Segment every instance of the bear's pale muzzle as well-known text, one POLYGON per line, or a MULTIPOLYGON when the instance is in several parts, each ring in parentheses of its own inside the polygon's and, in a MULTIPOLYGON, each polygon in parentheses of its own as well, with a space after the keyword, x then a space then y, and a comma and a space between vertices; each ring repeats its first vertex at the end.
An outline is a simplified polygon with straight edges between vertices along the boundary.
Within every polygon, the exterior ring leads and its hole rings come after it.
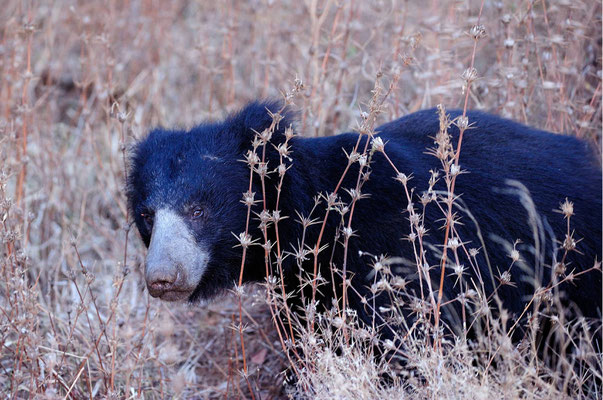
POLYGON ((198 284, 205 269, 208 253, 200 249, 183 218, 173 211, 168 209, 161 209, 155 215, 153 230, 145 265, 145 277, 148 290, 152 297, 159 297, 163 300, 172 301, 184 300, 190 296, 198 284))

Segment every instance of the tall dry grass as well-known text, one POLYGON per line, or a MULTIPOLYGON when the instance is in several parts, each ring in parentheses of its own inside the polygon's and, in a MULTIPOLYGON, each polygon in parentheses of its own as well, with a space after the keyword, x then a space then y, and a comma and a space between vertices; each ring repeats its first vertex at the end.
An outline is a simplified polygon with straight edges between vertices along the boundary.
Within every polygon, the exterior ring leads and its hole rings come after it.
MULTIPOLYGON (((544 129, 575 135, 601 145, 601 3, 596 1, 515 1, 485 2, 479 21, 486 33, 478 42, 470 29, 477 25, 482 1, 331 1, 171 2, 161 1, 53 2, 8 0, 0 10, 0 209, 2 240, 0 296, 0 387, 7 398, 250 398, 283 398, 288 394, 302 398, 507 398, 598 397, 597 389, 581 384, 600 374, 600 364, 572 376, 574 369, 542 370, 536 360, 498 335, 484 345, 497 348, 481 366, 474 362, 484 347, 470 348, 462 341, 448 344, 444 352, 427 345, 419 333, 408 336, 406 354, 410 368, 397 372, 395 363, 374 359, 371 332, 355 323, 352 316, 331 315, 310 331, 290 314, 301 335, 288 341, 271 320, 285 304, 278 298, 278 278, 258 290, 247 289, 204 307, 168 306, 147 296, 141 275, 144 248, 129 223, 123 188, 126 171, 124 158, 127 145, 156 125, 189 127, 205 119, 215 119, 257 97, 276 97, 295 86, 293 100, 301 112, 297 134, 312 136, 330 135, 370 121, 366 129, 416 110, 440 103, 452 107, 484 109, 544 129), (286 367, 296 382, 284 386, 286 367), (377 108, 369 106, 378 82, 377 108), (460 77, 472 65, 478 76, 469 75, 460 77), (388 373, 394 381, 381 379, 388 373)), ((380 272, 387 275, 387 260, 374 260, 380 272)))

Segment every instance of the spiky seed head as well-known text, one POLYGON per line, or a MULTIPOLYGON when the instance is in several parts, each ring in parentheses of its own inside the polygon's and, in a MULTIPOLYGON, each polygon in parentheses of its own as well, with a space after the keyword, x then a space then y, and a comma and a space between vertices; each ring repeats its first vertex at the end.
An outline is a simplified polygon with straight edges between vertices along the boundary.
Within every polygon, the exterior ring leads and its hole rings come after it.
POLYGON ((452 164, 450 169, 450 173, 453 177, 459 174, 461 170, 460 166, 457 164, 452 164))
POLYGON ((501 274, 500 279, 500 283, 503 285, 507 285, 511 284, 511 279, 512 279, 511 275, 509 271, 505 271, 501 274))
POLYGON ((577 242, 576 241, 572 236, 571 234, 566 234, 565 237, 565 239, 563 243, 563 248, 568 251, 572 251, 575 250, 577 242))
POLYGON ((254 151, 250 150, 246 153, 245 160, 250 167, 254 167, 256 165, 260 162, 260 160, 258 156, 254 151))
POLYGON ((470 35, 476 40, 478 40, 486 36, 486 30, 484 25, 480 24, 481 25, 474 25, 470 30, 470 35))
POLYGON ((512 38, 506 38, 504 42, 504 46, 508 49, 512 49, 514 47, 515 43, 514 39, 512 38))
POLYGON ((374 137, 372 140, 371 145, 372 143, 372 151, 375 152, 384 152, 384 147, 385 145, 381 137, 374 137))
POLYGON ((279 176, 280 177, 284 176, 287 170, 287 168, 285 164, 279 164, 277 171, 279 176))
POLYGON ((255 203, 255 192, 248 191, 244 193, 243 194, 243 199, 241 202, 247 206, 250 207, 254 205, 255 203))
POLYGON ((253 243, 251 235, 250 235, 247 233, 243 232, 239 234, 237 238, 240 243, 240 246, 244 248, 247 248, 253 243))
POLYGON ((574 213, 574 204, 566 198, 564 202, 560 204, 560 209, 565 218, 570 218, 574 213))
POLYGON ((403 173, 398 173, 396 177, 396 180, 400 182, 404 185, 406 185, 409 179, 407 175, 403 173))
POLYGON ((460 130, 464 131, 465 130, 469 127, 469 120, 467 116, 459 116, 456 120, 455 124, 456 124, 459 129, 460 130))
POLYGON ((556 275, 560 276, 565 274, 566 270, 566 266, 565 263, 559 262, 557 262, 554 267, 554 271, 556 275))
POLYGON ((362 154, 359 158, 358 161, 361 167, 365 167, 367 164, 367 156, 366 154, 362 154))
POLYGON ((466 83, 472 82, 476 80, 478 76, 477 70, 475 68, 471 67, 469 68, 468 68, 462 73, 461 77, 466 83))
POLYGON ((448 242, 447 247, 453 250, 456 250, 460 245, 460 243, 457 237, 453 237, 448 240, 448 242))
POLYGON ((466 269, 466 267, 462 264, 455 264, 453 268, 454 274, 459 278, 461 278, 464 273, 466 269))

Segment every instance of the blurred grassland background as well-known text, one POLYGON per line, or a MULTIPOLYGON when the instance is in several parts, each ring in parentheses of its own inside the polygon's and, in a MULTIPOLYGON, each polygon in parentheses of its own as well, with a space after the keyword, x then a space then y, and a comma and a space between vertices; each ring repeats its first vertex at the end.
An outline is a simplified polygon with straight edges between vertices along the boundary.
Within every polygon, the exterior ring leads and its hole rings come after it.
MULTIPOLYGON (((218 119, 255 98, 278 97, 301 78, 305 90, 294 99, 300 116, 297 134, 309 136, 331 135, 354 128, 379 73, 386 88, 399 75, 380 117, 382 123, 441 102, 448 108, 463 107, 461 74, 470 64, 474 41, 467 32, 476 24, 481 2, 444 0, 406 1, 315 0, 189 1, 137 0, 115 1, 33 1, 5 0, 0 7, 0 216, 1 220, 0 335, 0 390, 5 398, 245 398, 249 395, 240 375, 240 347, 232 328, 236 305, 230 295, 204 307, 168 304, 150 298, 145 289, 141 266, 146 252, 135 230, 129 227, 124 192, 124 154, 128 145, 154 127, 188 127, 207 119, 218 119)), ((601 150, 601 2, 594 0, 486 1, 481 19, 488 35, 478 43, 474 64, 480 78, 471 85, 469 108, 486 110, 535 127, 583 138, 601 150)), ((250 293, 245 302, 247 356, 257 397, 286 398, 282 372, 287 366, 262 297, 250 293)), ((495 384, 466 382, 477 398, 498 393, 495 384)), ((443 382, 431 392, 440 399, 454 390, 443 382)))

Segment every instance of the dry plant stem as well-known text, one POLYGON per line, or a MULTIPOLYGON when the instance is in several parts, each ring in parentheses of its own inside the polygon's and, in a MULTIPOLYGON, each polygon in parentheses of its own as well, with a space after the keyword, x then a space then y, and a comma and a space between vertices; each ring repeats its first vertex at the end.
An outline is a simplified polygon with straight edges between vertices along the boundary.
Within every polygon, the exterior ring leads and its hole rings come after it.
MULTIPOLYGON (((242 294, 239 290, 237 294, 239 317, 238 331, 241 344, 241 353, 243 361, 243 370, 245 379, 252 399, 256 399, 248 378, 248 373, 243 331, 242 302, 241 298, 242 294)), ((245 263, 247 249, 247 245, 243 245, 243 251, 240 270, 240 274, 238 284, 238 289, 242 288, 244 267, 245 263)), ((248 237, 251 211, 251 204, 248 204, 245 233, 245 237, 248 237)), ((253 168, 251 168, 249 182, 248 193, 251 193, 253 180, 253 168)))
MULTIPOLYGON (((284 282, 285 281, 282 262, 283 260, 283 255, 281 250, 279 230, 278 229, 278 223, 280 218, 274 218, 274 223, 276 240, 277 250, 277 264, 280 275, 281 285, 281 289, 283 293, 284 303, 287 319, 290 331, 290 337, 293 344, 295 347, 295 336, 293 330, 290 312, 287 302, 287 295, 284 282)), ((277 188, 277 197, 275 207, 275 211, 280 213, 279 206, 282 187, 286 170, 281 176, 277 188)), ((283 155, 279 151, 280 165, 284 165, 283 155)), ((289 138, 286 138, 284 146, 288 147, 289 138)), ((283 113, 283 110, 279 111, 283 113)))
MULTIPOLYGON (((577 273, 571 272, 565 276, 562 280, 557 280, 557 274, 554 269, 551 275, 551 282, 543 289, 537 289, 527 305, 524 308, 522 312, 511 327, 505 334, 510 337, 521 320, 522 318, 530 308, 537 296, 541 296, 546 292, 552 291, 566 281, 572 281, 577 277, 591 271, 599 269, 599 264, 595 263, 594 266, 584 271, 577 273)), ((566 223, 566 237, 571 239, 572 235, 570 219, 571 221, 571 212, 565 215, 566 223)), ((560 265, 564 265, 568 253, 575 250, 564 246, 564 252, 559 263, 560 265)), ((492 354, 486 367, 486 371, 487 371, 501 348, 499 345, 495 352, 492 354)), ((563 327, 563 321, 565 316, 562 313, 559 317, 558 325, 563 327)), ((561 304, 555 296, 554 298, 557 302, 557 306, 559 309, 563 309, 561 304)), ((530 319, 530 327, 533 320, 537 317, 537 313, 535 313, 530 319)), ((567 336, 573 341, 571 335, 567 336)), ((563 212, 563 205, 560 210, 563 212)), ((568 201, 566 198, 566 205, 568 201)))
MULTIPOLYGON (((437 305, 435 314, 434 331, 437 334, 439 328, 440 314, 440 309, 443 296, 443 290, 448 248, 448 242, 453 215, 452 210, 454 199, 454 191, 457 174, 453 174, 447 200, 448 207, 448 211, 446 215, 446 221, 444 237, 442 260, 440 264, 441 268, 437 305)), ((463 135, 466 128, 464 124, 460 129, 458 142, 455 154, 455 165, 459 167, 459 161, 463 135)), ((467 79, 467 83, 462 116, 464 120, 466 117, 469 95, 471 87, 471 81, 467 79)), ((476 35, 474 42, 471 58, 470 70, 473 70, 477 45, 479 39, 476 35)), ((477 26, 479 26, 485 0, 482 0, 477 22, 477 26)), ((440 346, 440 341, 436 339, 434 346, 440 346)))
MULTIPOLYGON (((123 270, 118 278, 117 285, 117 290, 112 299, 110 308, 111 312, 108 318, 103 322, 93 295, 92 297, 93 303, 95 307, 101 330, 94 343, 93 349, 90 350, 78 367, 78 376, 79 376, 91 352, 96 350, 101 368, 104 371, 102 360, 98 346, 103 335, 110 346, 113 342, 112 353, 115 354, 116 337, 115 333, 111 342, 107 335, 106 328, 113 320, 116 310, 117 302, 122 289, 125 278, 128 272, 127 267, 127 254, 129 230, 129 225, 126 224, 125 232, 123 262, 123 270)), ((112 392, 114 391, 115 363, 114 356, 112 356, 110 381, 109 383, 112 392)), ((125 146, 122 146, 122 151, 124 174, 127 174, 127 169, 125 151, 125 146)), ((87 273, 81 259, 79 252, 74 244, 75 249, 82 272, 87 273)), ((83 304, 83 297, 77 286, 77 284, 74 279, 75 286, 83 304)), ((125 139, 123 121, 122 122, 122 142, 125 139)), ((125 115, 118 113, 118 119, 121 115, 125 121, 125 115)), ((126 221, 129 216, 126 211, 126 221)), ((92 330, 90 321, 88 320, 89 325, 92 330)), ((85 317, 89 318, 87 312, 85 317)), ((115 324, 114 331, 115 332, 115 324)))
MULTIPOLYGON (((278 235, 278 221, 275 221, 276 240, 278 249, 277 257, 277 261, 279 269, 281 285, 281 289, 283 294, 283 306, 286 312, 287 321, 290 333, 289 339, 295 344, 295 340, 289 308, 286 299, 287 296, 284 284, 284 278, 282 268, 282 262, 280 248, 280 241, 278 235)), ((266 270, 266 277, 269 277, 271 264, 270 257, 270 252, 268 240, 268 222, 264 223, 262 228, 264 237, 266 270)), ((266 197, 265 174, 263 171, 260 176, 262 191, 263 211, 267 216, 269 212, 267 208, 266 197)), ((267 170, 266 158, 266 149, 267 141, 264 141, 262 145, 262 151, 261 166, 267 170)), ((278 201, 280 197, 280 190, 282 183, 283 175, 280 180, 277 190, 277 203, 274 211, 278 211, 278 201)), ((268 130, 271 134, 274 132, 277 123, 274 118, 268 130)), ((284 107, 277 113, 278 114, 284 111, 284 107)), ((282 157, 281 155, 280 163, 282 164, 282 157)), ((288 335, 285 331, 285 336, 289 336, 288 335)))
MULTIPOLYGON (((422 267, 426 262, 424 255, 422 235, 419 235, 419 248, 418 255, 414 241, 413 245, 415 260, 418 270, 418 274, 420 286, 421 300, 424 296, 423 279, 429 286, 430 299, 434 310, 436 307, 435 298, 431 289, 431 285, 429 277, 424 277, 421 271, 422 267)), ((382 153, 398 177, 402 175, 398 169, 387 154, 383 148, 382 153)), ((412 199, 406 182, 402 182, 404 188, 407 201, 408 204, 412 204, 412 199)), ((411 234, 416 234, 414 224, 411 223, 411 234)), ((425 216, 425 209, 421 215, 425 216)), ((412 210, 408 210, 414 212, 412 210)))
MULTIPOLYGON (((507 336, 510 337, 521 320, 526 313, 530 308, 534 302, 536 296, 552 290, 562 284, 570 280, 569 276, 554 284, 550 283, 546 288, 542 289, 531 298, 529 302, 524 308, 522 312, 516 319, 514 324, 509 329, 506 333, 507 336)), ((582 275, 589 273, 593 271, 600 271, 600 266, 596 264, 592 267, 577 273, 572 272, 571 275, 572 279, 576 278, 582 275)), ((485 380, 487 376, 487 371, 491 366, 496 356, 502 347, 502 345, 499 345, 496 350, 491 356, 486 366, 485 371, 483 375, 485 380)), ((535 314, 532 319, 536 318, 535 314)))
MULTIPOLYGON (((90 292, 92 301, 96 312, 96 316, 101 327, 103 322, 94 297, 92 293, 91 289, 88 285, 87 290, 90 292)), ((76 244, 74 242, 74 249, 76 253, 80 267, 84 276, 86 276, 87 272, 85 266, 84 266, 76 244)), ((105 372, 105 367, 103 366, 102 357, 98 346, 95 346, 95 350, 98 357, 98 360, 101 371, 105 372)), ((81 304, 85 304, 84 301, 85 293, 83 296, 75 279, 73 279, 73 282, 79 297, 81 304)), ((91 335, 95 335, 94 334, 92 326, 88 313, 83 309, 82 312, 86 317, 91 335)), ((104 335, 107 342, 109 343, 109 339, 106 333, 105 329, 101 329, 101 335, 104 335)))
MULTIPOLYGON (((228 398, 229 390, 231 384, 234 385, 233 380, 234 371, 233 370, 233 359, 231 355, 228 360, 227 385, 225 393, 225 398, 228 398)), ((234 330, 230 330, 230 335, 227 335, 225 346, 227 346, 229 342, 235 352, 235 360, 237 371, 238 369, 238 361, 237 346, 235 342, 234 334, 234 330)), ((235 326, 235 317, 234 312, 231 316, 232 325, 235 326)), ((237 388, 240 394, 239 380, 237 378, 237 388)), ((230 349, 228 349, 228 350, 230 354, 230 349)))
MULTIPOLYGON (((343 4, 336 4, 337 9, 335 15, 332 25, 328 41, 328 45, 323 58, 319 74, 313 87, 312 91, 311 98, 316 98, 316 91, 319 86, 323 84, 327 71, 327 66, 331 53, 333 45, 333 39, 334 39, 337 27, 343 8, 343 4)), ((322 91, 318 96, 318 103, 322 103, 324 94, 322 91)), ((322 129, 320 128, 315 130, 314 134, 318 136, 322 129)), ((345 53, 345 47, 344 50, 345 53)))
MULTIPOLYGON (((555 42, 551 42, 551 49, 554 62, 551 65, 551 67, 546 69, 548 74, 549 69, 552 69, 552 74, 556 82, 560 82, 561 81, 558 70, 555 66, 559 64, 555 42)), ((547 9, 546 0, 542 0, 543 14, 548 36, 551 37, 551 32, 547 9)), ((559 100, 564 103, 565 99, 563 88, 562 84, 560 88, 559 100)), ((552 106, 549 110, 549 118, 552 119, 552 106)), ((563 119, 561 119, 561 128, 562 132, 564 130, 563 123, 563 119)), ((551 98, 551 96, 548 97, 551 98)))
MULTIPOLYGON (((234 350, 235 354, 234 353, 235 368, 236 374, 231 378, 235 383, 236 381, 236 388, 239 395, 242 395, 242 392, 240 384, 240 379, 238 379, 238 375, 240 375, 239 356, 238 347, 235 342, 232 346, 234 350), (235 376, 237 377, 235 380, 235 376)), ((233 326, 235 323, 235 317, 234 312, 232 316, 233 326)), ((234 342, 234 335, 231 338, 231 343, 234 342)))
MULTIPOLYGON (((242 286, 243 281, 243 277, 247 247, 248 246, 243 246, 243 253, 241 263, 239 279, 237 284, 239 287, 242 286)), ((249 233, 249 227, 251 211, 251 204, 248 204, 246 221, 245 236, 247 237, 249 233)), ((252 193, 253 173, 253 167, 250 170, 248 193, 252 193)))
MULTIPOLYGON (((276 300, 276 296, 269 288, 267 291, 267 300, 271 314, 283 351, 289 356, 281 328, 277 312, 273 307, 274 300, 276 300)), ((244 372, 248 387, 252 397, 254 396, 249 380, 247 378, 247 370, 244 341, 242 329, 243 325, 243 312, 241 300, 241 293, 238 292, 239 325, 238 328, 241 345, 244 372)), ((266 274, 267 279, 270 275, 270 250, 268 247, 268 236, 266 224, 263 224, 262 229, 265 245, 264 247, 266 274)), ((266 195, 265 186, 264 173, 258 173, 261 179, 263 212, 267 212, 266 195)), ((250 199, 247 203, 247 208, 246 227, 244 236, 247 238, 249 234, 249 226, 253 202, 250 199)), ((248 191, 247 193, 251 198, 253 183, 253 174, 256 172, 254 164, 249 164, 250 171, 248 191)), ((243 253, 238 286, 240 289, 242 282, 247 246, 243 244, 243 253)), ((266 166, 265 159, 266 143, 263 142, 261 163, 262 169, 266 166)), ((293 330, 288 307, 287 313, 291 335, 293 339, 293 330)), ((274 131, 276 124, 274 119, 269 130, 274 131)), ((257 144, 254 143, 252 153, 255 154, 257 150, 257 144)), ((291 365, 294 365, 293 361, 289 358, 291 365)), ((284 282, 282 279, 282 267, 281 270, 281 281, 284 282)), ((286 295, 283 285, 283 295, 286 295)))
MULTIPOLYGON (((352 19, 354 15, 354 0, 349 0, 349 10, 348 17, 346 23, 344 36, 342 44, 343 53, 341 62, 344 63, 347 57, 347 53, 348 43, 350 35, 350 26, 352 19)), ((337 109, 340 97, 344 75, 347 69, 345 68, 339 68, 339 76, 337 80, 336 89, 335 99, 333 109, 337 109)), ((336 126, 337 123, 337 118, 338 114, 336 114, 333 121, 336 126)))
POLYGON ((237 9, 233 10, 233 3, 229 2, 227 12, 227 20, 231 21, 228 25, 228 32, 226 38, 226 42, 224 45, 225 48, 223 58, 228 67, 229 88, 228 93, 228 104, 233 104, 235 97, 235 86, 234 65, 232 61, 233 57, 233 39, 236 22, 236 10, 237 9), (234 14, 234 17, 233 17, 229 14, 234 14))
MULTIPOLYGON (((343 332, 347 344, 348 342, 348 337, 346 321, 347 309, 347 259, 349 244, 349 240, 351 236, 351 227, 352 219, 355 208, 357 197, 353 197, 347 226, 347 234, 344 234, 344 251, 342 271, 342 306, 341 310, 342 314, 341 317, 344 321, 343 328, 343 332)), ((361 164, 356 183, 356 193, 360 194, 361 186, 362 186, 361 181, 365 166, 361 164)), ((372 137, 372 132, 367 138, 361 157, 366 157, 367 155, 368 146, 372 137)), ((367 169, 370 164, 370 160, 367 160, 367 169)), ((372 120, 374 124, 374 115, 371 113, 372 120)))
MULTIPOLYGON (((281 276, 282 292, 284 297, 284 301, 287 312, 286 314, 289 328, 290 328, 290 334, 288 334, 286 329, 282 322, 278 316, 278 308, 277 304, 278 298, 277 294, 267 284, 267 300, 276 330, 282 345, 284 351, 286 351, 285 339, 289 339, 294 340, 293 330, 290 315, 286 303, 286 294, 283 277, 281 271, 281 276)), ((268 239, 267 222, 262 225, 262 232, 264 239, 264 249, 265 271, 267 279, 271 276, 271 261, 270 244, 268 239)), ((261 176, 264 207, 263 212, 266 213, 268 212, 265 205, 265 188, 263 176, 261 176)), ((264 162, 264 156, 263 154, 262 165, 264 162)))
MULTIPOLYGON (((120 125, 120 143, 122 155, 124 181, 127 181, 127 160, 125 140, 126 132, 126 123, 127 115, 121 112, 118 116, 118 121, 120 125)), ((127 263, 128 245, 129 233, 131 225, 128 223, 129 219, 129 208, 126 207, 126 210, 124 230, 125 235, 124 242, 123 262, 122 265, 124 277, 121 279, 125 279, 125 276, 128 272, 129 267, 127 263)), ((113 320, 112 356, 111 361, 111 374, 110 383, 111 391, 115 392, 115 362, 116 362, 115 358, 117 351, 117 333, 116 329, 117 322, 113 320)), ((117 297, 114 302, 111 303, 111 308, 115 308, 117 305, 117 297)))
POLYGON ((22 99, 21 104, 23 115, 21 138, 21 150, 18 161, 21 163, 19 175, 16 190, 17 205, 21 208, 24 195, 24 185, 26 174, 26 163, 28 136, 28 121, 30 114, 28 94, 29 86, 32 77, 31 64, 32 38, 34 30, 34 26, 32 24, 31 3, 28 3, 28 22, 24 29, 27 36, 27 66, 24 78, 24 82, 22 90, 22 99))
MULTIPOLYGON (((273 321, 277 331, 282 348, 286 355, 295 373, 298 374, 296 365, 291 358, 289 352, 285 343, 285 339, 290 340, 292 344, 291 348, 299 363, 302 359, 295 348, 295 337, 290 309, 287 303, 287 294, 284 282, 285 281, 282 263, 283 259, 278 228, 278 223, 281 218, 279 206, 283 182, 287 169, 284 163, 283 154, 277 146, 279 153, 279 170, 281 166, 285 169, 280 175, 279 182, 277 186, 277 197, 272 219, 274 223, 277 249, 277 267, 280 277, 281 288, 283 299, 283 307, 285 310, 289 331, 287 334, 285 327, 281 330, 282 321, 277 316, 278 312, 276 302, 278 297, 268 282, 267 287, 267 299, 273 321)), ((269 213, 266 202, 265 173, 267 171, 266 156, 266 146, 269 140, 264 140, 260 135, 259 139, 263 141, 262 148, 262 155, 261 164, 264 168, 260 174, 262 188, 263 212, 267 219, 269 213)), ((268 221, 262 221, 262 228, 264 239, 265 263, 267 280, 271 275, 270 246, 268 239, 268 221)), ((285 96, 285 104, 277 113, 273 115, 273 119, 267 132, 271 137, 278 125, 280 116, 285 110, 287 106, 287 96, 285 96)), ((281 145, 287 150, 291 136, 285 133, 285 142, 281 145)), ((292 126, 286 128, 292 131, 292 126)), ((293 95, 298 91, 295 88, 293 95)))
POLYGON ((232 358, 229 358, 228 363, 228 371, 227 384, 226 389, 224 393, 224 399, 227 400, 228 398, 229 391, 232 380, 232 373, 233 375, 232 366, 232 358))
MULTIPOLYGON (((146 307, 145 314, 142 326, 142 332, 139 340, 140 342, 137 347, 138 347, 138 353, 136 358, 139 359, 141 358, 143 350, 143 339, 146 337, 148 319, 149 315, 150 304, 147 297, 147 302, 146 307)), ((142 365, 140 365, 139 370, 138 384, 137 391, 138 396, 142 396, 142 376, 143 378, 142 369, 142 365)), ((126 390, 127 388, 129 386, 126 386, 126 390)))
MULTIPOLYGON (((318 16, 318 0, 305 0, 304 3, 310 17, 311 31, 312 41, 311 45, 312 53, 305 68, 313 78, 312 85, 313 88, 317 88, 319 83, 320 70, 318 49, 320 48, 320 35, 322 27, 329 13, 333 0, 327 0, 326 4, 321 4, 323 7, 322 15, 318 16)), ((306 126, 307 112, 304 112, 302 116, 302 130, 304 130, 306 126)))
MULTIPOLYGON (((314 307, 315 305, 317 285, 318 269, 318 253, 322 250, 320 246, 330 211, 330 205, 328 205, 322 222, 321 227, 317 241, 312 252, 314 258, 312 286, 312 297, 311 306, 314 307)), ((348 162, 331 196, 335 197, 340 188, 343 181, 352 163, 348 158, 348 162)), ((352 152, 356 153, 361 140, 360 134, 352 152)), ((314 329, 314 321, 312 319, 310 323, 311 333, 314 329)))
MULTIPOLYGON (((284 353, 287 357, 290 364, 294 369, 294 370, 297 375, 297 368, 295 367, 296 363, 292 360, 288 351, 288 348, 285 342, 287 338, 287 333, 278 315, 278 311, 276 303, 277 299, 276 295, 272 289, 272 288, 267 285, 266 293, 268 298, 266 299, 273 323, 277 333, 281 347, 284 353), (285 337, 282 337, 284 333, 285 337)), ((266 265, 266 276, 269 276, 269 263, 267 260, 266 265)), ((293 352, 297 357, 300 362, 301 358, 295 349, 293 347, 293 352)), ((268 260, 268 255, 265 255, 265 259, 268 260)))
MULTIPOLYGON (((352 234, 344 234, 344 253, 342 273, 342 309, 341 307, 342 314, 341 316, 344 322, 343 327, 344 336, 346 340, 346 343, 348 343, 347 325, 345 324, 347 312, 346 313, 347 307, 347 258, 349 246, 349 240, 352 234)), ((354 198, 351 205, 347 228, 349 233, 351 231, 351 225, 357 199, 354 198)), ((356 184, 356 189, 358 193, 360 192, 361 182, 364 167, 361 165, 356 184)), ((368 137, 363 150, 362 156, 366 156, 369 142, 370 142, 368 137)), ((371 162, 368 160, 367 164, 371 162)))
MULTIPOLYGON (((599 92, 601 91, 601 81, 599 81, 589 104, 589 107, 593 110, 584 116, 582 121, 576 134, 577 137, 583 137, 582 134, 582 130, 588 120, 591 120, 596 110, 594 106, 595 101, 600 100, 599 92)), ((598 148, 600 152, 601 149, 598 148)))
MULTIPOLYGON (((399 78, 399 74, 394 76, 388 90, 380 100, 379 97, 381 95, 379 83, 380 72, 373 88, 373 96, 371 100, 369 114, 363 124, 363 130, 367 136, 365 145, 361 157, 369 157, 366 161, 366 165, 361 165, 358 173, 355 190, 356 195, 352 198, 348 220, 347 229, 348 234, 344 234, 344 247, 343 266, 342 309, 343 313, 342 317, 345 323, 346 316, 347 298, 347 257, 349 244, 349 240, 351 236, 352 229, 351 225, 356 203, 360 199, 361 193, 361 189, 365 181, 364 176, 364 170, 369 168, 372 156, 367 154, 369 144, 374 136, 374 125, 377 117, 383 104, 390 94, 396 85, 399 78)), ((347 343, 347 335, 346 324, 344 324, 344 334, 347 343)))
MULTIPOLYGON (((97 337, 93 344, 93 348, 86 354, 85 359, 87 360, 91 353, 96 349, 97 349, 100 343, 101 339, 106 333, 104 329, 101 329, 101 333, 97 337)), ((124 279, 122 277, 119 281, 116 293, 114 294, 113 299, 117 299, 121 293, 123 286, 124 279)), ((106 327, 113 319, 115 314, 115 310, 113 307, 110 314, 103 324, 106 327)), ((81 364, 80 366, 77 368, 81 368, 81 364)), ((84 363, 85 361, 81 362, 84 363)))

